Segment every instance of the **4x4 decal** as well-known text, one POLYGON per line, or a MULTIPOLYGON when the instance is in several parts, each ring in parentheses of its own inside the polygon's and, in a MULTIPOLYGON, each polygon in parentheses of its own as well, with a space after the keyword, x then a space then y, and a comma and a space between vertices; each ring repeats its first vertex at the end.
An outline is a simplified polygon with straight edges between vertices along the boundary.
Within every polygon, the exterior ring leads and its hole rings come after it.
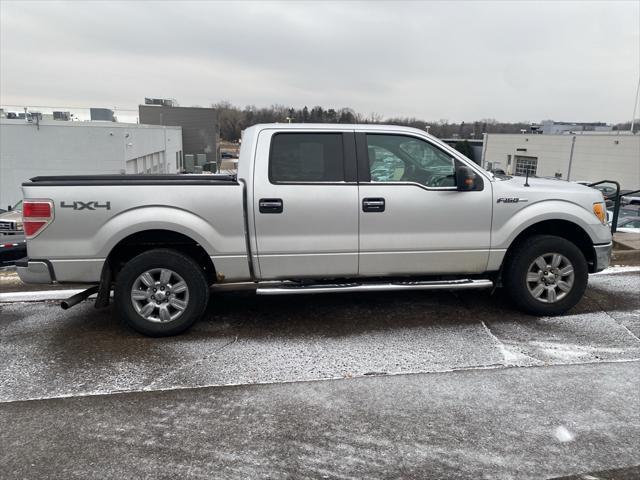
POLYGON ((99 208, 103 208, 107 210, 111 209, 109 200, 102 204, 96 201, 83 202, 81 201, 74 201, 68 204, 64 201, 61 201, 60 206, 62 208, 71 208, 75 210, 95 210, 99 208))

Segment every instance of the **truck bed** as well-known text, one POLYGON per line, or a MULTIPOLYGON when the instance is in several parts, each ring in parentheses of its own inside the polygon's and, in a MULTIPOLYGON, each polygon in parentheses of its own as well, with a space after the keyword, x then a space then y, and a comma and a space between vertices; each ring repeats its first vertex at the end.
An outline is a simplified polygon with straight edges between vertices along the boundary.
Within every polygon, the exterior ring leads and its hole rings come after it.
POLYGON ((31 259, 47 259, 58 282, 72 281, 97 282, 106 259, 113 248, 131 235, 144 231, 155 231, 161 239, 163 232, 175 232, 191 239, 203 248, 223 275, 232 280, 244 280, 250 278, 246 252, 245 221, 243 205, 243 186, 234 176, 224 175, 81 175, 77 176, 48 176, 36 177, 22 184, 25 198, 52 200, 55 216, 50 225, 28 242, 28 254, 31 259))

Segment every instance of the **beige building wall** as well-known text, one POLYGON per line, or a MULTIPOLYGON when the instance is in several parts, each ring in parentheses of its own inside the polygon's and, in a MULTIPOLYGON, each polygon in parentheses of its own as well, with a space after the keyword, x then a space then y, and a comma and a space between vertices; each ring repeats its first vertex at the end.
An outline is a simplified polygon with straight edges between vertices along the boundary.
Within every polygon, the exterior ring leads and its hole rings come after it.
POLYGON ((623 189, 640 189, 640 135, 590 134, 572 134, 552 135, 528 134, 488 134, 485 139, 486 144, 482 162, 483 167, 488 168, 490 163, 492 167, 505 170, 509 174, 516 174, 516 156, 537 158, 536 175, 542 177, 553 177, 559 174, 561 178, 576 181, 596 181, 604 179, 617 180, 623 189), (575 139, 571 164, 571 173, 569 169, 572 143, 575 139))

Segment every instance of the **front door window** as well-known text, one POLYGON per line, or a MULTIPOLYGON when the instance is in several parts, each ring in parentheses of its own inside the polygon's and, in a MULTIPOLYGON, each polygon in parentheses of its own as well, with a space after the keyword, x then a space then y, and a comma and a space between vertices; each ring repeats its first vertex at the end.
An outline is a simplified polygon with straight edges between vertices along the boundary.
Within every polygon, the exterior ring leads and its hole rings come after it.
POLYGON ((367 144, 370 170, 372 182, 406 182, 417 183, 432 188, 452 188, 456 186, 455 175, 455 160, 446 153, 426 142, 417 138, 400 135, 376 134, 367 134, 367 144))

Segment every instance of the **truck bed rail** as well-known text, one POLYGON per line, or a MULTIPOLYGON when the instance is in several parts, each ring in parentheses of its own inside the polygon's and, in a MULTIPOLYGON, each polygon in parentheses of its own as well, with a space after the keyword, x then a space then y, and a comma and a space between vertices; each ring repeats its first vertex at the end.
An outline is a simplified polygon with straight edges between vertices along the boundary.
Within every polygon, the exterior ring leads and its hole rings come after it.
POLYGON ((178 174, 150 175, 144 174, 133 174, 129 175, 79 175, 57 176, 39 176, 31 178, 28 182, 24 182, 22 186, 71 186, 94 185, 213 185, 237 185, 237 180, 235 175, 200 175, 178 174))

